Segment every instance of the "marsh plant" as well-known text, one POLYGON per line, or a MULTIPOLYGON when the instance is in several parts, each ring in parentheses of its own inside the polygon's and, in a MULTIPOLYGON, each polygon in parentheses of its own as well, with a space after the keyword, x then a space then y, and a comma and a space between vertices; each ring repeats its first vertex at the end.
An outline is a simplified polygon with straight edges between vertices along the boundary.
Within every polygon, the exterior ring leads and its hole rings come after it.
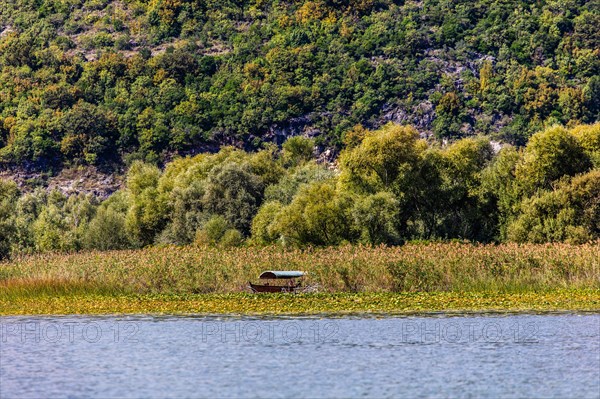
POLYGON ((226 250, 209 246, 165 247, 137 250, 111 251, 95 251, 72 254, 41 254, 19 258, 0 264, 0 284, 5 292, 56 295, 82 292, 152 294, 233 293, 247 291, 247 282, 255 279, 263 270, 276 269, 302 270, 307 272, 306 284, 319 284, 321 292, 487 292, 522 292, 561 289, 600 289, 600 259, 600 241, 581 245, 559 244, 510 244, 490 245, 451 243, 409 244, 402 246, 351 246, 283 250, 277 246, 258 248, 230 248, 226 250))

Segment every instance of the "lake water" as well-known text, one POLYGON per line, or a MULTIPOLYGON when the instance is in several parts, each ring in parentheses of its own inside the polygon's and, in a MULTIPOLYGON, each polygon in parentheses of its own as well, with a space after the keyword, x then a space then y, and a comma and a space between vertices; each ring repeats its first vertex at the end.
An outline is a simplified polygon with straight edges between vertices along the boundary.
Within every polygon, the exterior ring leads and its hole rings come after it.
POLYGON ((547 314, 543 315, 469 316, 306 318, 285 318, 265 319, 216 317, 0 317, 0 397, 52 398, 57 397, 335 397, 507 397, 600 398, 600 314, 547 314))

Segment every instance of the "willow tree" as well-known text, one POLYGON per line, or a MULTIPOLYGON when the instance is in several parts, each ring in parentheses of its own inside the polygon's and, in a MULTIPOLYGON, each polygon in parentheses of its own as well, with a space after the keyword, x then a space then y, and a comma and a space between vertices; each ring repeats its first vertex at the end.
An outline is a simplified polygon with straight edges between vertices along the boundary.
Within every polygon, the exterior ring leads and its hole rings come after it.
POLYGON ((392 190, 399 180, 403 180, 414 171, 420 155, 425 147, 424 143, 419 142, 417 130, 409 126, 402 126, 390 123, 380 129, 366 132, 360 144, 343 152, 340 157, 340 165, 342 170, 341 179, 342 184, 346 185, 350 188, 365 193, 373 193, 383 190, 392 190))
POLYGON ((590 159, 577 139, 566 129, 560 126, 553 126, 533 135, 525 148, 522 160, 517 166, 516 177, 523 185, 527 194, 531 195, 540 189, 550 189, 555 181, 564 176, 571 176, 588 171, 592 165, 590 159))

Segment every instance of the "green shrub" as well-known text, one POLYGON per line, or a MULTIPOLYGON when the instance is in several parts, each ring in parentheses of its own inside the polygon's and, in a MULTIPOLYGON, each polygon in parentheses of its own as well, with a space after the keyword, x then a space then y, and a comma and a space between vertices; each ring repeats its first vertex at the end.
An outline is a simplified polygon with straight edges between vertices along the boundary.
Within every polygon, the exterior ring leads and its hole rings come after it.
POLYGON ((223 235, 219 241, 219 245, 225 247, 236 247, 242 245, 244 239, 242 234, 239 230, 235 229, 228 229, 223 235))
POLYGON ((348 240, 354 240, 358 234, 353 227, 351 215, 352 199, 350 195, 342 191, 337 191, 335 187, 335 181, 314 183, 303 188, 290 204, 281 210, 273 227, 272 234, 281 236, 284 243, 295 245, 336 245, 348 240))
POLYGON ((298 165, 310 161, 313 157, 315 143, 314 140, 298 136, 294 136, 287 139, 282 145, 283 151, 283 161, 285 165, 298 165))
POLYGON ((379 244, 384 243, 391 244, 398 243, 400 239, 399 233, 396 228, 398 210, 398 203, 393 194, 386 192, 379 192, 379 193, 357 199, 352 212, 354 222, 357 229, 361 231, 361 238, 363 242, 370 244, 379 244))
POLYGON ((84 233, 84 247, 88 249, 109 250, 123 249, 130 248, 132 245, 127 236, 125 226, 125 218, 124 214, 120 213, 109 207, 100 207, 95 216, 90 222, 84 233))
POLYGON ((263 204, 252 221, 251 234, 253 242, 261 245, 265 245, 276 242, 280 237, 276 230, 275 225, 278 216, 283 208, 282 204, 276 201, 271 201, 263 204))
POLYGON ((577 126, 570 131, 571 133, 577 140, 591 160, 595 168, 600 168, 600 122, 592 125, 583 125, 577 126))
POLYGON ((199 245, 216 245, 224 236, 226 232, 230 229, 227 221, 223 216, 217 215, 209 219, 204 225, 197 233, 195 242, 199 245))
POLYGON ((20 193, 15 183, 0 178, 0 259, 7 258, 11 253, 11 248, 15 239, 16 231, 17 228, 15 218, 16 204, 20 193))
POLYGON ((252 220, 262 202, 264 186, 260 178, 252 173, 249 165, 230 162, 216 167, 210 172, 207 179, 202 203, 207 212, 223 216, 228 223, 245 234, 249 233, 252 220))
POLYGON ((524 199, 521 205, 521 214, 508 226, 508 238, 513 241, 539 243, 561 241, 580 243, 600 239, 600 170, 594 170, 588 173, 573 178, 569 181, 563 181, 554 191, 546 191, 530 198, 524 199))
POLYGON ((127 175, 127 188, 131 203, 126 215, 125 224, 126 230, 132 237, 133 241, 140 245, 148 245, 153 243, 156 237, 163 229, 166 225, 169 211, 169 205, 165 197, 160 195, 157 187, 161 172, 157 167, 137 161, 133 163, 127 175))
POLYGON ((579 141, 564 128, 559 126, 555 126, 537 133, 532 136, 524 151, 523 157, 516 170, 516 177, 524 186, 528 194, 533 194, 538 189, 550 189, 553 182, 564 176, 573 176, 587 171, 591 166, 591 161, 579 141))

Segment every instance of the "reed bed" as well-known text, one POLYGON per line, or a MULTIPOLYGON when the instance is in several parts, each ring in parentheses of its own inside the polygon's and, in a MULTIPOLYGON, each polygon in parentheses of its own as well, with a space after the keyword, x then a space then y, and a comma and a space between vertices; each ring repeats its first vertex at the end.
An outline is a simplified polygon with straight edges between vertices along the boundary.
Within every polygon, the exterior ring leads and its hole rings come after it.
POLYGON ((223 294, 247 291, 247 282, 255 280, 262 270, 302 270, 308 272, 305 283, 318 285, 322 293, 502 292, 509 293, 541 292, 551 290, 600 290, 600 241, 583 245, 558 244, 522 245, 512 243, 495 245, 452 243, 410 244, 394 247, 349 246, 287 250, 277 247, 250 247, 227 249, 203 247, 159 247, 134 250, 61 254, 43 254, 18 258, 0 264, 0 299, 79 294, 152 295, 223 294))

